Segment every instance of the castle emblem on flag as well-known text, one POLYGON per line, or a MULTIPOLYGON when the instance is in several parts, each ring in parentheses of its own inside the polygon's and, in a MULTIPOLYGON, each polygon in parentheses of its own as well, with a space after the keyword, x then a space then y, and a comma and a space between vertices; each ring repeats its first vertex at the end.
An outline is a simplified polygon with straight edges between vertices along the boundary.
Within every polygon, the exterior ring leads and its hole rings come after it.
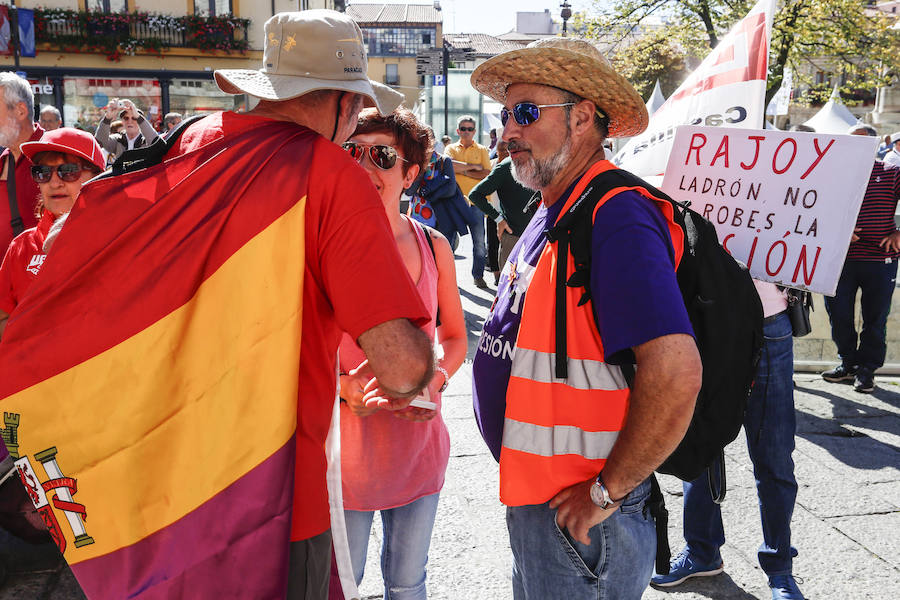
POLYGON ((41 482, 28 456, 19 456, 18 430, 21 416, 17 413, 9 413, 3 412, 3 427, 0 431, 0 436, 5 443, 11 456, 15 459, 15 467, 20 479, 49 532, 59 548, 61 553, 65 552, 67 543, 54 510, 62 511, 73 533, 75 548, 95 543, 93 538, 87 534, 84 523, 87 518, 85 506, 74 501, 74 496, 77 491, 77 480, 63 474, 57 462, 57 447, 52 447, 34 454, 33 459, 41 463, 49 480, 41 482), (52 498, 47 495, 53 491, 52 498))

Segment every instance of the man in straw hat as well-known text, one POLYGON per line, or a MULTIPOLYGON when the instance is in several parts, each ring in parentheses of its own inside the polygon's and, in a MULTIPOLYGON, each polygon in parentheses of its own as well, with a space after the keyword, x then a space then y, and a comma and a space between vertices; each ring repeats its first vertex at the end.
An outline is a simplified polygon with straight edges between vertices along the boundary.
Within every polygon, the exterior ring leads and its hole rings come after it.
POLYGON ((557 264, 568 265, 567 277, 573 273, 572 262, 545 233, 577 201, 594 175, 616 167, 604 159, 603 142, 609 136, 633 136, 644 130, 649 118, 640 96, 608 63, 595 47, 584 40, 551 38, 499 55, 477 67, 471 78, 473 87, 503 105, 501 115, 515 179, 541 193, 542 203, 509 258, 474 361, 474 404, 481 433, 500 465, 500 498, 507 506, 507 521, 513 557, 514 599, 612 597, 620 599, 639 599, 652 574, 655 551, 654 525, 645 506, 650 490, 649 475, 674 450, 687 428, 701 380, 701 363, 674 272, 682 245, 671 221, 648 194, 620 189, 606 195, 594 214, 591 244, 590 303, 581 303, 582 290, 561 287, 567 318, 557 326, 557 264), (638 364, 631 391, 618 364, 638 364))

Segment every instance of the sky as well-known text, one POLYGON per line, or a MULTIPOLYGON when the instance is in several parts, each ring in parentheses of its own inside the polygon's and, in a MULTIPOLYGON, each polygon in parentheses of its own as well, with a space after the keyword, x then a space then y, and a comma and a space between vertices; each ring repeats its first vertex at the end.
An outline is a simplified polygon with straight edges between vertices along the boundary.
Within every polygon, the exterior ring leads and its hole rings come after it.
MULTIPOLYGON (((483 33, 498 35, 515 29, 516 12, 542 12, 548 8, 555 20, 559 21, 560 0, 441 0, 441 6, 444 16, 443 24, 445 33, 483 33)), ((591 0, 568 0, 573 12, 584 11, 596 3, 591 0)), ((389 0, 390 3, 411 4, 432 4, 431 0, 389 0)), ((351 0, 347 3, 354 5, 380 3, 373 0, 351 0)))

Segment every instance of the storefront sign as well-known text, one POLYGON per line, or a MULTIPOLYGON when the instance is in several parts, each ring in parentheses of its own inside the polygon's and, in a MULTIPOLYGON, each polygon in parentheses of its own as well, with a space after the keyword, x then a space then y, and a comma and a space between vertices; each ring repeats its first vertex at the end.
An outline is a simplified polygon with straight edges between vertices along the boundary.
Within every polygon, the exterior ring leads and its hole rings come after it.
POLYGON ((753 277, 791 287, 834 295, 862 200, 872 168, 877 140, 873 137, 712 127, 682 126, 677 129, 661 189, 678 201, 691 201, 691 208, 715 224, 721 244, 737 259, 747 264, 753 277))

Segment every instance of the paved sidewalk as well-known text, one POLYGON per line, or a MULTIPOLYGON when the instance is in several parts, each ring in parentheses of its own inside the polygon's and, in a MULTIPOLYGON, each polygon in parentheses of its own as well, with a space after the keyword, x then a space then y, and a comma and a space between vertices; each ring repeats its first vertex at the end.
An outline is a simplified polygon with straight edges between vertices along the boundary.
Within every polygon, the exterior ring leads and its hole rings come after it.
MULTIPOLYGON (((795 375, 798 418, 797 449, 794 456, 800 489, 793 521, 794 543, 799 552, 793 572, 803 580, 801 587, 809 600, 889 600, 900 596, 900 379, 878 378, 878 389, 871 395, 856 394, 849 385, 828 384, 814 374, 795 375)), ((511 564, 503 508, 497 499, 498 479, 497 466, 480 437, 473 416, 471 398, 471 362, 467 362, 452 381, 444 397, 444 416, 451 435, 451 456, 431 546, 428 585, 431 600, 505 600, 511 598, 510 572, 511 564)), ((751 467, 742 434, 727 450, 728 496, 723 506, 727 542, 722 551, 726 572, 716 577, 691 580, 667 592, 650 589, 643 595, 646 600, 770 599, 764 575, 757 565, 756 550, 762 539, 751 467)), ((0 589, 0 600, 79 598, 66 574, 37 573, 28 575, 14 574, 12 581, 0 589)), ((473 286, 467 260, 457 260, 458 275, 469 336, 469 359, 473 354, 480 329, 494 296, 473 286)), ((381 538, 380 523, 376 517, 361 594, 364 599, 382 598, 379 558, 381 538)), ((681 549, 681 485, 675 478, 661 477, 670 516, 669 538, 674 553, 681 549)), ((457 255, 471 254, 466 236, 457 255)))
MULTIPOLYGON (((793 571, 804 582, 799 585, 809 600, 892 600, 900 595, 900 378, 878 377, 876 391, 872 395, 856 394, 849 385, 829 384, 815 374, 798 374, 794 377, 798 427, 794 457, 800 489, 793 519, 793 540, 798 552, 793 571)), ((505 600, 511 598, 511 558, 505 526, 503 506, 498 502, 498 468, 480 437, 473 415, 471 399, 471 364, 468 360, 452 381, 444 397, 443 408, 451 439, 451 458, 437 516, 429 560, 428 595, 431 600, 505 600)), ((726 449, 728 495, 723 505, 727 542, 722 551, 726 572, 718 576, 691 580, 669 591, 647 589, 644 600, 768 600, 771 596, 763 571, 757 565, 756 552, 762 538, 752 469, 742 431, 737 440, 726 449)), ((469 358, 473 355, 479 333, 494 294, 473 287, 468 260, 457 260, 458 277, 469 334, 469 358)), ((361 594, 364 599, 383 598, 379 559, 381 539, 380 523, 376 517, 361 594)), ((681 548, 681 484, 676 478, 660 477, 670 515, 669 536, 673 554, 681 548)), ((466 236, 456 254, 471 256, 466 236)))

